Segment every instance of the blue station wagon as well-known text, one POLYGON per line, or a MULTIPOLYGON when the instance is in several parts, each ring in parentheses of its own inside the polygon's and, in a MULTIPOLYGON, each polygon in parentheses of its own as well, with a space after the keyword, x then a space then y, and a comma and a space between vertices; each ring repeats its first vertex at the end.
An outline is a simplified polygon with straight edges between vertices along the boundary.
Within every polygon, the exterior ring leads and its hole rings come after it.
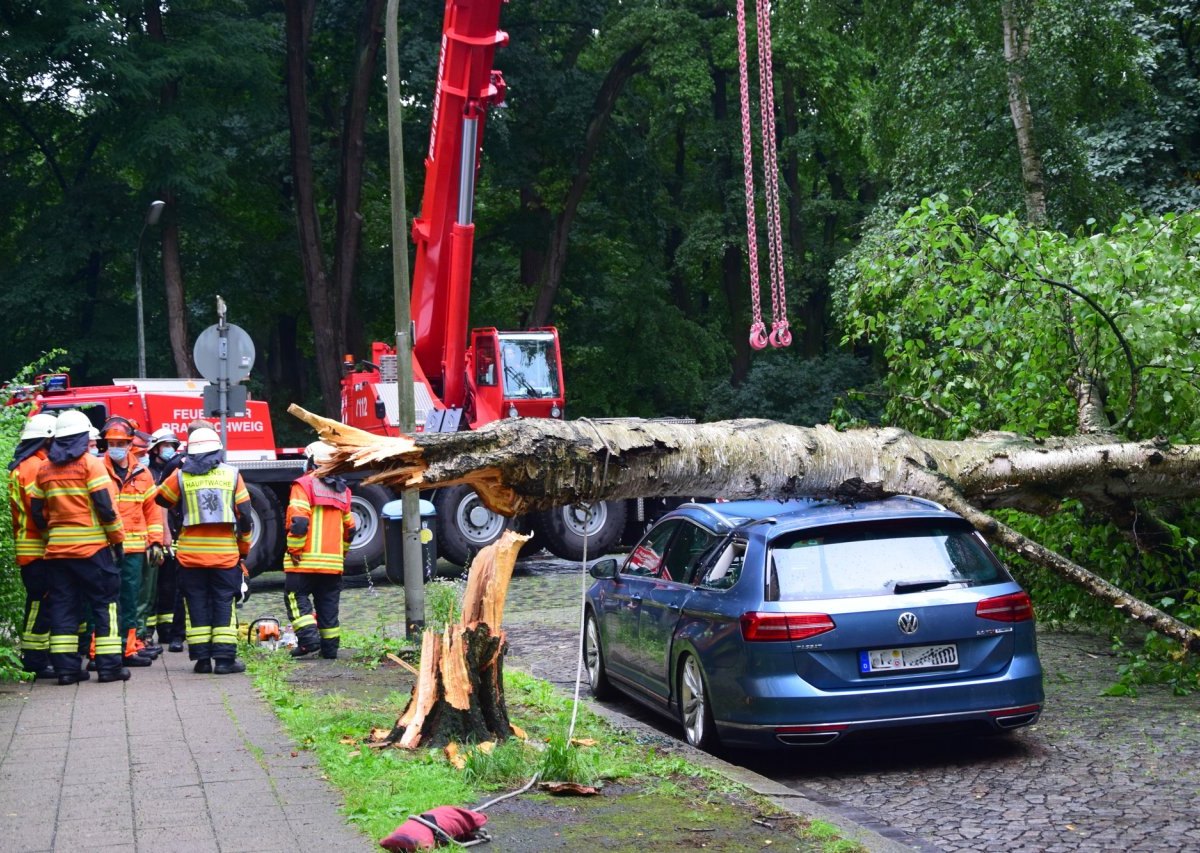
POLYGON ((1044 699, 1031 600, 966 520, 932 501, 904 496, 851 505, 830 501, 750 501, 683 505, 660 519, 623 562, 611 557, 594 563, 586 604, 583 653, 593 696, 608 699, 614 688, 682 722, 688 741, 698 747, 822 745, 870 731, 965 724, 987 731, 1009 731, 1037 721, 1044 699))

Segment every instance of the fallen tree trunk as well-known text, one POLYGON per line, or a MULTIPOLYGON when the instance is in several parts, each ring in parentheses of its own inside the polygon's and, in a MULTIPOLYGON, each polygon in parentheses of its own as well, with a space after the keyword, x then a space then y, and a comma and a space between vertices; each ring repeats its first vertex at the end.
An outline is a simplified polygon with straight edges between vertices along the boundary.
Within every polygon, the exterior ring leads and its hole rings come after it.
POLYGON ((438 633, 429 628, 423 633, 420 666, 408 705, 382 743, 410 749, 459 742, 503 741, 511 732, 503 690, 503 661, 506 650, 505 634, 500 626, 511 573, 521 546, 529 537, 507 531, 499 541, 481 550, 471 565, 460 621, 438 633))
POLYGON ((471 432, 387 438, 369 434, 291 406, 289 410, 339 449, 330 470, 374 469, 367 481, 403 488, 470 484, 491 510, 510 516, 581 501, 681 495, 726 499, 816 497, 862 500, 907 493, 935 500, 966 516, 988 539, 1043 566, 1194 652, 1200 651, 1200 632, 998 522, 982 510, 1007 507, 1045 515, 1066 498, 1075 498, 1097 512, 1123 511, 1131 500, 1200 498, 1200 446, 1174 446, 1161 442, 1119 443, 1098 435, 1035 439, 1000 432, 960 441, 927 440, 898 429, 837 430, 827 426, 807 428, 760 420, 741 420, 702 424, 675 424, 629 419, 610 421, 503 420, 471 432))

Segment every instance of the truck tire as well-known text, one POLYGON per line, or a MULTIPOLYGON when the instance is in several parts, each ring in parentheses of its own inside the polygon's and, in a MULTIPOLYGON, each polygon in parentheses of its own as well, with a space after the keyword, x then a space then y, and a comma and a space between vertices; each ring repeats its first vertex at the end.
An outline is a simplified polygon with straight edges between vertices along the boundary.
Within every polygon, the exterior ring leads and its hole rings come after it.
POLYGON ((351 512, 354 517, 356 528, 344 561, 344 574, 349 575, 360 575, 383 564, 385 555, 385 535, 382 513, 383 506, 396 498, 388 488, 379 485, 351 484, 351 512))
POLYGON ((478 551, 499 539, 504 530, 513 526, 513 520, 487 510, 471 486, 459 485, 437 490, 433 499, 436 511, 436 532, 438 547, 438 556, 465 568, 478 551))
POLYGON ((587 554, 589 558, 599 557, 612 551, 620 542, 625 526, 627 511, 624 501, 603 501, 592 504, 582 503, 552 509, 534 514, 532 518, 533 528, 548 551, 564 559, 578 561, 584 558, 584 543, 586 535, 587 554))
POLYGON ((256 483, 245 483, 250 497, 252 527, 250 551, 246 559, 246 566, 251 576, 256 576, 265 571, 277 570, 282 567, 282 558, 285 545, 284 516, 277 498, 270 489, 256 483))

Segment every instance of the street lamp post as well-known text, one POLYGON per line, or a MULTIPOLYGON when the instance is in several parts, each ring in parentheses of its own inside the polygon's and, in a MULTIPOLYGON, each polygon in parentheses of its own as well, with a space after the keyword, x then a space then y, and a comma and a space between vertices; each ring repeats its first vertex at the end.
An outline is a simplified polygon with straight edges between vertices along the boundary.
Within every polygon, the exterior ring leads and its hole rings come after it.
POLYGON ((157 224, 166 203, 160 200, 154 200, 150 205, 145 215, 143 226, 139 234, 135 258, 135 285, 138 340, 138 378, 146 378, 146 367, 144 321, 142 289, 142 240, 147 226, 157 224))

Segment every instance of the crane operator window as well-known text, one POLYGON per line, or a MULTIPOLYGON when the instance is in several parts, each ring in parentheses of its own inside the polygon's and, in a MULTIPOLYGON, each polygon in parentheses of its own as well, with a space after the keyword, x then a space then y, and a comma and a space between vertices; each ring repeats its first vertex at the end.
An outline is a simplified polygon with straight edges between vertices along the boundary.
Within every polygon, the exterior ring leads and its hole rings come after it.
POLYGON ((504 396, 511 399, 555 397, 559 396, 557 354, 553 335, 524 334, 501 337, 504 396))

